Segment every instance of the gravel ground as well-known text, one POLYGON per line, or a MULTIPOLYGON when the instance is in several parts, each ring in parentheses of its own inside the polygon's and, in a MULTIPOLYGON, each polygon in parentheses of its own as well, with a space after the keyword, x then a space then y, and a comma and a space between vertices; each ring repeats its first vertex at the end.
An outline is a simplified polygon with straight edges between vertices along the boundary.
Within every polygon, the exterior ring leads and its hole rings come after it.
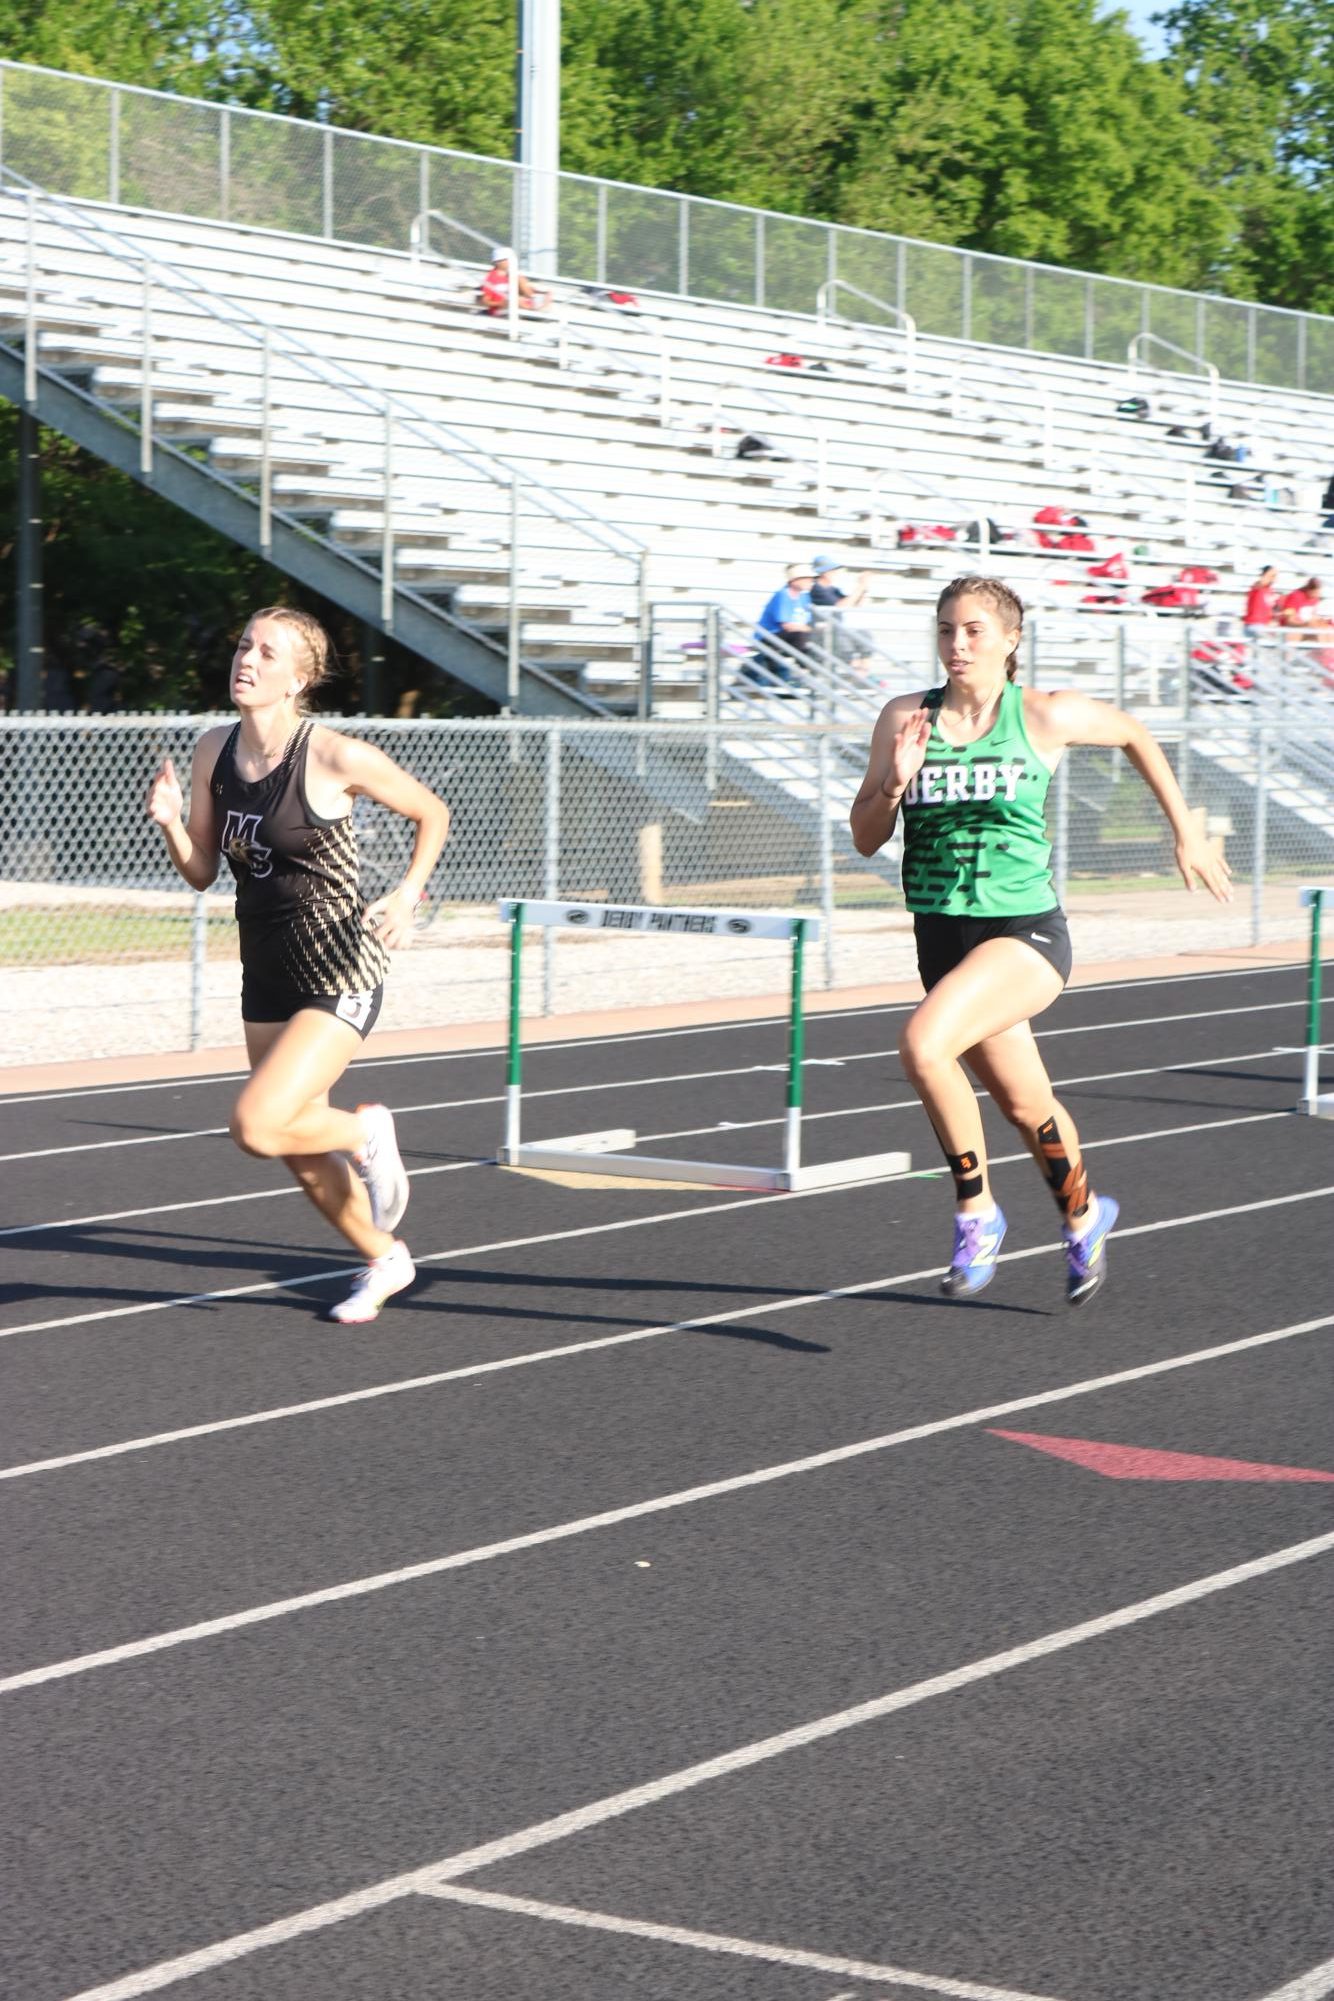
MULTIPOLYGON (((191 970, 188 962, 140 962, 5 968, 0 1066, 181 1051, 191 1048, 191 970)), ((565 1014, 613 1006, 636 1007, 701 999, 766 997, 786 990, 789 949, 781 943, 703 939, 552 935, 531 935, 525 949, 525 1014, 565 1014)), ((411 951, 396 957, 380 1027, 401 1030, 466 1023, 502 1025, 507 1009, 508 932, 489 908, 444 910, 411 951)), ((1156 891, 1073 895, 1067 900, 1077 963, 1233 949, 1253 942, 1249 891, 1244 887, 1225 911, 1206 897, 1156 891)), ((830 980, 823 941, 807 951, 807 988, 858 987, 911 979, 916 971, 910 920, 900 911, 838 913, 830 980)), ((229 933, 214 925, 215 953, 225 937, 229 950, 207 962, 196 1048, 226 1047, 239 1041, 239 972, 229 933)), ((1304 937, 1308 926, 1294 887, 1285 886, 1267 895, 1259 942, 1274 944, 1304 937)))

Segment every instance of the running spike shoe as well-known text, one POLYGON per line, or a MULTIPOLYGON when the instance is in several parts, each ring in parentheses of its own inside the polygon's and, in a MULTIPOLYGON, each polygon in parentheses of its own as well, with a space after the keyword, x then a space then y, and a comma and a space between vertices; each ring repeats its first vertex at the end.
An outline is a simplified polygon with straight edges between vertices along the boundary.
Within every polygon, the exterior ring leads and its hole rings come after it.
POLYGON ((372 1261, 356 1275, 351 1292, 329 1309, 327 1319, 342 1324, 363 1324, 376 1320, 385 1301, 413 1284, 415 1268, 407 1247, 401 1240, 396 1240, 391 1249, 372 1261))
POLYGON ((967 1296, 981 1291, 994 1277, 998 1256, 1007 1228, 1006 1217, 997 1206, 992 1216, 956 1215, 954 1247, 950 1268, 941 1280, 940 1290, 948 1298, 967 1296))
POLYGON ((1067 1304, 1074 1306, 1085 1304, 1104 1283, 1107 1269, 1105 1243, 1119 1216, 1119 1204, 1109 1196, 1097 1195, 1092 1198, 1096 1206, 1096 1214, 1088 1229, 1076 1237, 1069 1229, 1063 1230, 1067 1268, 1067 1304))
POLYGON ((354 1169, 367 1188, 373 1221, 379 1230, 393 1231, 403 1216, 409 1200, 410 1184, 399 1153, 392 1114, 382 1103, 357 1106, 358 1115, 365 1121, 367 1137, 361 1150, 352 1157, 354 1169))

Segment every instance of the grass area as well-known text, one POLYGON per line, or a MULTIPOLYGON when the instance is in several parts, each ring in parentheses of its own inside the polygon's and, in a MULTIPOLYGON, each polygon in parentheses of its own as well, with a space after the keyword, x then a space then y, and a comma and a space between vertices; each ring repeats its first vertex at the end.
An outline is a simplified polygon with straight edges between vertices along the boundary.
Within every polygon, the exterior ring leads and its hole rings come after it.
MULTIPOLYGON (((191 913, 74 905, 50 906, 33 905, 0 909, 0 965, 59 965, 188 960, 191 950, 191 913)), ((235 927, 218 921, 209 926, 208 955, 213 958, 235 956, 235 927)))

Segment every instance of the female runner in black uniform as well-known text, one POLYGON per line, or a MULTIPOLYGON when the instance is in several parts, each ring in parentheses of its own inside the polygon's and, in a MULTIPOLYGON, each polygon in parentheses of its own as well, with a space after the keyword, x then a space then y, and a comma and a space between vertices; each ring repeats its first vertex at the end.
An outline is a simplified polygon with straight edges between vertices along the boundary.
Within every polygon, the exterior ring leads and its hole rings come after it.
POLYGON ((906 1023, 899 1048, 904 1068, 928 1112, 956 1183, 955 1249, 941 1288, 949 1297, 976 1293, 992 1279, 1007 1224, 990 1191, 981 1116, 964 1064, 1023 1138, 1047 1180, 1062 1216, 1069 1303, 1091 1299, 1106 1275, 1104 1245, 1119 1212, 1116 1202, 1089 1189, 1074 1122, 1054 1093, 1029 1022, 1061 993, 1072 969, 1068 931, 1054 894, 1043 808, 1048 782, 1065 748, 1078 743, 1120 748, 1151 789, 1173 831, 1177 864, 1188 890, 1199 880, 1222 902, 1230 899, 1228 866, 1200 839, 1163 751, 1131 715, 1073 691, 1040 692, 1014 685, 1024 608, 1012 590, 995 578, 965 577, 948 584, 937 605, 939 656, 947 677, 944 688, 888 702, 875 725, 867 774, 850 814, 854 843, 864 856, 878 852, 904 811, 904 890, 914 923, 925 998, 906 1023))
POLYGON ((379 1014, 388 949, 411 943, 413 913, 447 837, 450 813, 442 801, 375 747, 309 720, 304 700, 328 674, 329 642, 319 622, 299 611, 274 606, 253 614, 233 656, 230 691, 240 721, 207 730, 194 749, 188 816, 182 821, 183 791, 168 759, 148 792, 148 817, 162 828, 171 861, 193 889, 209 888, 224 853, 236 882, 243 980, 242 1015, 252 1072, 236 1103, 229 1128, 238 1147, 258 1157, 282 1157, 313 1203, 369 1263, 330 1317, 348 1323, 374 1320, 386 1299, 408 1287, 416 1274, 406 1245, 393 1235, 410 1193, 389 1111, 383 1104, 339 1111, 328 1096, 379 1014), (417 825, 412 857, 401 884, 367 908, 360 894, 351 810, 357 796, 378 802, 417 825))

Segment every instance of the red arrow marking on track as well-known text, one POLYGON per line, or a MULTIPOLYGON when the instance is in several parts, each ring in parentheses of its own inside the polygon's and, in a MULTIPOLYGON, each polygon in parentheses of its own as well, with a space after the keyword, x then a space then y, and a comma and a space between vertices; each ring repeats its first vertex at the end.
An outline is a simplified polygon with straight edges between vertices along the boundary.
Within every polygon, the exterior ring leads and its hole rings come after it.
POLYGON ((1014 1431, 993 1429, 991 1434, 1082 1466, 1111 1479, 1175 1481, 1318 1482, 1334 1483, 1334 1472, 1276 1465, 1014 1431))

